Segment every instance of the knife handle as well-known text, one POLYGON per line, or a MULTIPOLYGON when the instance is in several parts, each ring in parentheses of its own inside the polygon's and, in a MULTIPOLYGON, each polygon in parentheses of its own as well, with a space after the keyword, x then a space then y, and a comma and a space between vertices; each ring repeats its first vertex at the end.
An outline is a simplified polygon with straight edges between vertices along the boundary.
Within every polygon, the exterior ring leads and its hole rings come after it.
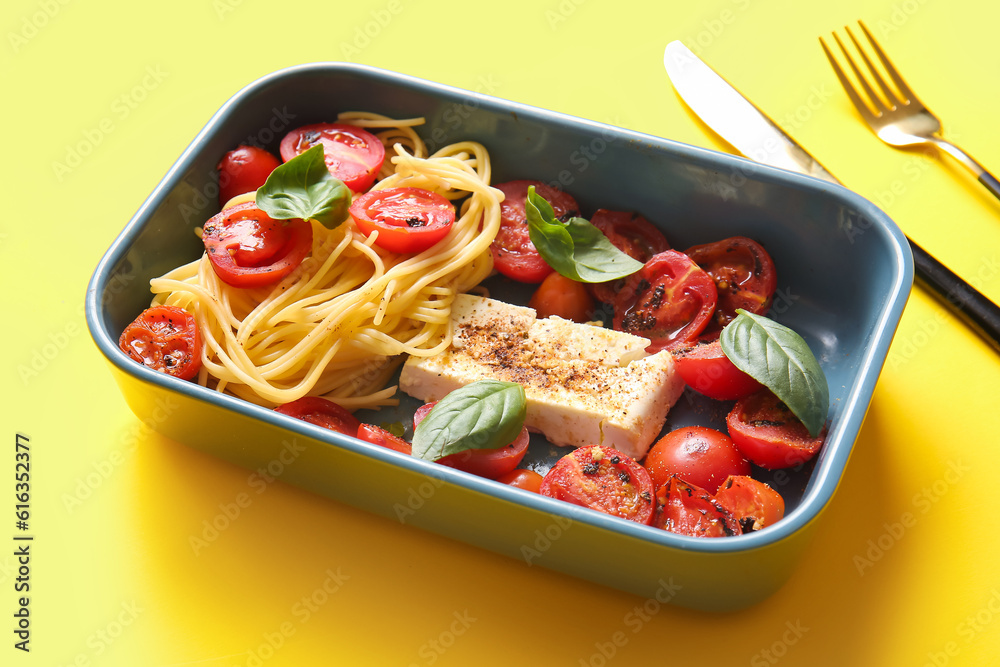
POLYGON ((928 290, 955 315, 978 334, 996 350, 1000 352, 1000 307, 946 267, 911 239, 908 239, 913 257, 917 282, 928 290))

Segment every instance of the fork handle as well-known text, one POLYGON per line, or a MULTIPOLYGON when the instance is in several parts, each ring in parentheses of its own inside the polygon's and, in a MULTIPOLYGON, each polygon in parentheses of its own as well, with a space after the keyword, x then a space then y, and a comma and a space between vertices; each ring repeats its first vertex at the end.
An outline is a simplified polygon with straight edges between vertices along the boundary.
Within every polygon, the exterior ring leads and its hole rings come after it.
POLYGON ((1000 181, 995 177, 981 164, 970 155, 954 144, 939 137, 933 137, 931 140, 938 148, 946 152, 957 160, 973 173, 984 186, 995 196, 1000 200, 1000 181))
POLYGON ((978 179, 993 195, 1000 199, 1000 181, 998 179, 988 172, 985 171, 979 175, 978 179))
MULTIPOLYGON (((962 320, 996 350, 1000 352, 1000 307, 945 266, 912 240, 908 238, 909 243, 914 260, 915 271, 918 282, 931 291, 954 314, 962 320)), ((994 193, 999 195, 1000 187, 994 193)), ((994 178, 994 185, 999 185, 994 178)))

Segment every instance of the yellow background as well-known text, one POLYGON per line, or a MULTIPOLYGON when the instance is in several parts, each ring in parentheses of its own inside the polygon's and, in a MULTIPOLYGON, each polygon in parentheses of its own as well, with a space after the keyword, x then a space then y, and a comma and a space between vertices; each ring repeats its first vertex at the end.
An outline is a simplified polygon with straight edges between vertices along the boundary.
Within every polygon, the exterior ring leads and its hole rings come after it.
POLYGON ((0 65, 3 76, 3 200, 0 241, 4 307, 0 513, 0 583, 0 665, 458 665, 517 664, 986 665, 1000 654, 1000 536, 996 524, 1000 373, 1000 357, 917 289, 909 301, 844 481, 803 561, 780 592, 749 611, 718 616, 662 606, 637 617, 645 601, 402 526, 279 483, 272 484, 196 554, 190 541, 248 490, 248 473, 146 431, 127 409, 85 328, 82 306, 86 282, 105 249, 213 112, 243 85, 284 66, 320 60, 352 60, 701 146, 724 149, 682 106, 660 67, 664 43, 681 38, 778 121, 850 187, 882 206, 903 229, 987 294, 1000 301, 1000 204, 945 157, 886 148, 864 127, 836 83, 816 38, 859 18, 868 22, 915 89, 943 117, 947 134, 1000 174, 998 4, 965 0, 848 0, 829 4, 776 0, 640 3, 600 0, 481 3, 434 0, 360 0, 350 3, 247 0, 187 0, 165 3, 83 0, 17 0, 4 3, 0 65), (15 433, 29 435, 32 451, 31 654, 14 650, 13 470, 15 433))

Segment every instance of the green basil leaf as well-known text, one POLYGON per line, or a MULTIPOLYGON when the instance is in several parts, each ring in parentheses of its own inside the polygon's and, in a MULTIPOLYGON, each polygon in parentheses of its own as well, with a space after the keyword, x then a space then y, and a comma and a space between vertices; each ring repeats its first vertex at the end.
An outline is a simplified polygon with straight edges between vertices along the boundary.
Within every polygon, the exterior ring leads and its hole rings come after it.
POLYGON ((470 449, 493 449, 511 443, 519 434, 523 426, 526 410, 526 399, 523 387, 516 383, 485 380, 475 382, 451 392, 438 402, 415 430, 412 442, 412 455, 432 462, 445 456, 470 449))
POLYGON ((328 228, 334 229, 346 220, 351 199, 351 192, 342 182, 331 175, 325 162, 323 146, 316 145, 279 166, 270 174, 265 183, 256 191, 256 205, 274 219, 315 219, 328 228))
POLYGON ((557 219, 550 204, 529 186, 525 208, 530 239, 543 259, 559 273, 578 282, 594 283, 609 281, 628 276, 642 268, 643 264, 624 253, 611 243, 602 232, 585 219, 576 217, 564 222, 557 219))
POLYGON ((723 352, 739 369, 748 374, 772 391, 803 423, 814 438, 821 431, 829 410, 829 389, 826 377, 816 358, 802 337, 790 329, 764 316, 754 315, 739 308, 737 317, 723 329, 720 340, 723 352))

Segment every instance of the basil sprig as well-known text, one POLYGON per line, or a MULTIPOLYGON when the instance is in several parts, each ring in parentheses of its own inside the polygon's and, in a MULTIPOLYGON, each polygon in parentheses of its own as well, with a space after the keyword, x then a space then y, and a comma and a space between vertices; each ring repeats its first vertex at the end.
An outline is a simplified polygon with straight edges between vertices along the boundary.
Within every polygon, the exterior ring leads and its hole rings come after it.
POLYGON ((523 426, 526 412, 526 399, 523 387, 517 383, 485 380, 472 383, 451 392, 439 401, 415 429, 412 445, 412 455, 425 460, 434 461, 449 455, 470 449, 493 449, 511 443, 519 434, 523 426))
POLYGON ((590 283, 604 282, 628 276, 642 268, 643 264, 624 253, 611 243, 604 234, 587 220, 576 216, 565 222, 558 220, 551 205, 530 186, 525 207, 530 239, 542 258, 559 273, 576 281, 590 283))
POLYGON ((792 330, 768 318, 737 309, 738 315, 723 329, 720 340, 722 350, 735 366, 771 390, 803 423, 813 437, 818 435, 825 422, 829 408, 829 389, 826 377, 816 358, 803 338, 792 330))
POLYGON ((256 205, 274 219, 315 219, 329 229, 335 228, 346 220, 351 199, 351 192, 342 182, 332 176, 325 162, 323 146, 316 145, 274 169, 265 182, 256 192, 256 205))

